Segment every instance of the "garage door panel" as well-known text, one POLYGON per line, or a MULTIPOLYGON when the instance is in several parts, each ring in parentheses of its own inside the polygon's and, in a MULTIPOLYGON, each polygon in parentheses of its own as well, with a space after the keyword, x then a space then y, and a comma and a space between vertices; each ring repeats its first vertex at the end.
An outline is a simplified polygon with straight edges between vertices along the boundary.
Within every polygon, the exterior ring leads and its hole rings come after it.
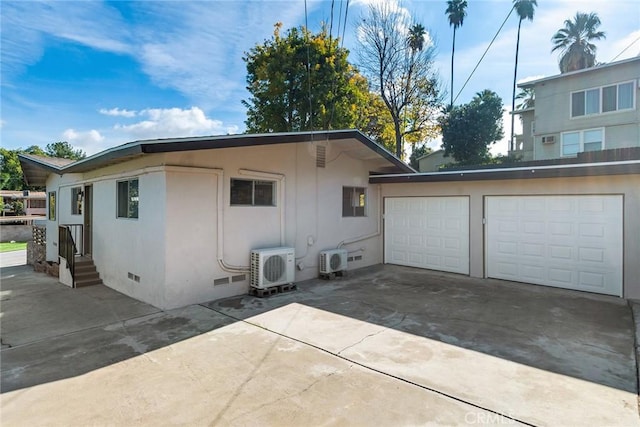
POLYGON ((469 206, 467 197, 416 197, 414 198, 385 198, 385 262, 402 265, 469 274, 469 206))
POLYGON ((487 276, 491 277, 622 296, 622 197, 616 195, 604 196, 493 196, 486 199, 487 276))

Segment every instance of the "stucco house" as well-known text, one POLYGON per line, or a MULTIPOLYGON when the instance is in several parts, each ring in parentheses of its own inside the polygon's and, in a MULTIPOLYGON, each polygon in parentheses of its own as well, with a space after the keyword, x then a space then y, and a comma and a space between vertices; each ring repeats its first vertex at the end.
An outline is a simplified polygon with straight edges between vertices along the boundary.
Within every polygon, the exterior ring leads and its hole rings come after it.
POLYGON ((21 155, 20 159, 26 179, 30 185, 46 185, 51 208, 47 223, 47 261, 61 261, 60 281, 74 285, 67 263, 71 258, 61 248, 72 240, 77 252, 92 259, 103 283, 133 297, 165 309, 246 293, 249 287, 251 249, 287 246, 295 250, 295 282, 318 276, 319 251, 341 246, 349 252, 349 269, 380 263, 382 249, 379 244, 381 200, 378 186, 369 186, 370 173, 415 172, 411 168, 357 131, 328 131, 324 132, 202 137, 137 141, 119 146, 65 166, 58 166, 41 157, 21 155))
POLYGON ((518 155, 524 160, 542 160, 574 157, 582 152, 633 147, 640 147, 640 110, 638 106, 638 96, 640 76, 640 56, 623 60, 576 71, 543 78, 519 84, 518 88, 532 88, 535 93, 535 107, 514 112, 520 116, 523 126, 523 134, 516 136, 515 147, 510 147, 510 154, 518 155))
MULTIPOLYGON (((383 263, 583 291, 640 300, 640 149, 628 149, 621 154, 607 150, 587 159, 577 157, 551 161, 419 174, 356 130, 309 133, 222 136, 131 142, 64 167, 53 167, 23 154, 20 158, 27 180, 39 185, 46 184, 50 202, 56 200, 47 222, 47 260, 58 261, 66 223, 82 226, 82 233, 76 239, 82 253, 90 254, 106 286, 165 309, 248 292, 253 250, 257 248, 284 247, 294 250, 295 282, 319 276, 319 254, 326 249, 345 248, 348 254, 348 270, 383 263)), ((63 257, 60 272, 66 272, 63 257)))
POLYGON ((420 172, 435 172, 439 171, 441 167, 449 163, 454 163, 455 159, 452 157, 444 157, 444 149, 440 149, 424 155, 418 158, 418 168, 420 172))

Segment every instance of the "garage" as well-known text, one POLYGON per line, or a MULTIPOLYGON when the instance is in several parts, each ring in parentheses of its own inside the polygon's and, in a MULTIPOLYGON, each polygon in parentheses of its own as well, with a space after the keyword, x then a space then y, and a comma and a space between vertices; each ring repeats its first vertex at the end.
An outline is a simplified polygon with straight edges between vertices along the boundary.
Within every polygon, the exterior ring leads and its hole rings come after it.
POLYGON ((623 280, 623 197, 619 195, 542 195, 538 196, 485 196, 486 210, 486 265, 488 277, 618 296, 622 296, 623 280))
POLYGON ((465 274, 469 274, 469 197, 385 197, 384 228, 384 255, 385 263, 465 274))

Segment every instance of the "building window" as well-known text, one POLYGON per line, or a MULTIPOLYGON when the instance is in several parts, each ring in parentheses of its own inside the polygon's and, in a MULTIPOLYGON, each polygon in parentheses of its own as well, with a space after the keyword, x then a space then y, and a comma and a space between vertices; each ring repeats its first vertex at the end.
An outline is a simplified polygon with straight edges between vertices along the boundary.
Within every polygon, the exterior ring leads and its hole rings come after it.
POLYGON ((561 156, 574 156, 581 152, 594 151, 599 151, 604 149, 604 128, 579 131, 562 133, 562 151, 561 156))
POLYGON ((29 207, 32 208, 46 208, 46 200, 44 199, 30 199, 29 203, 29 207))
POLYGON ((276 206, 276 181, 255 180, 235 179, 231 179, 230 190, 230 204, 233 206, 276 206))
POLYGON ((634 81, 613 85, 585 90, 571 93, 571 117, 579 117, 589 115, 613 112, 623 110, 634 109, 634 81))
POLYGON ((139 183, 137 178, 133 179, 127 180, 117 182, 117 218, 138 218, 139 196, 139 183))
POLYGON ((342 208, 342 217, 361 217, 365 216, 366 198, 366 189, 358 187, 343 187, 342 208))
POLYGON ((71 214, 76 215, 82 215, 82 195, 83 195, 81 187, 75 187, 71 189, 71 214))
POLYGON ((54 221, 56 218, 56 192, 54 191, 48 193, 49 208, 48 211, 48 219, 54 221))

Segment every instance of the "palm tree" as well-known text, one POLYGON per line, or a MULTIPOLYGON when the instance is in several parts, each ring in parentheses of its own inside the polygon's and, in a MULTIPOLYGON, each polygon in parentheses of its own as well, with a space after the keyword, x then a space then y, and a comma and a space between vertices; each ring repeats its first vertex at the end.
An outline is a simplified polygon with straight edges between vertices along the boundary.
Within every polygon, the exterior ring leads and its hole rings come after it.
POLYGON ((421 51, 424 46, 424 36, 426 33, 426 29, 420 24, 414 24, 409 31, 408 40, 409 46, 412 52, 421 51))
MULTIPOLYGON (((519 46, 521 25, 523 20, 527 19, 532 22, 534 16, 535 8, 537 5, 537 0, 513 0, 514 7, 519 17, 519 22, 518 26, 516 48, 515 61, 513 85, 512 108, 512 113, 515 109, 516 89, 519 46)), ((511 113, 511 136, 510 140, 512 149, 514 148, 514 122, 515 116, 511 113)))
POLYGON ((448 0, 447 3, 448 6, 445 12, 448 16, 450 26, 453 26, 453 40, 452 49, 451 72, 451 107, 453 104, 453 87, 454 65, 455 42, 456 32, 457 28, 461 27, 466 14, 467 2, 466 0, 448 0))
POLYGON ((533 88, 529 87, 520 90, 520 91, 515 98, 516 100, 520 100, 520 102, 516 108, 518 110, 523 110, 535 107, 535 93, 533 88))
POLYGON ((596 63, 595 59, 596 55, 596 46, 590 42, 606 38, 605 33, 601 31, 596 31, 601 22, 598 16, 595 12, 588 13, 577 12, 573 20, 564 20, 565 27, 560 29, 552 38, 553 47, 551 51, 560 50, 561 54, 559 62, 560 71, 563 73, 593 67, 596 63))

